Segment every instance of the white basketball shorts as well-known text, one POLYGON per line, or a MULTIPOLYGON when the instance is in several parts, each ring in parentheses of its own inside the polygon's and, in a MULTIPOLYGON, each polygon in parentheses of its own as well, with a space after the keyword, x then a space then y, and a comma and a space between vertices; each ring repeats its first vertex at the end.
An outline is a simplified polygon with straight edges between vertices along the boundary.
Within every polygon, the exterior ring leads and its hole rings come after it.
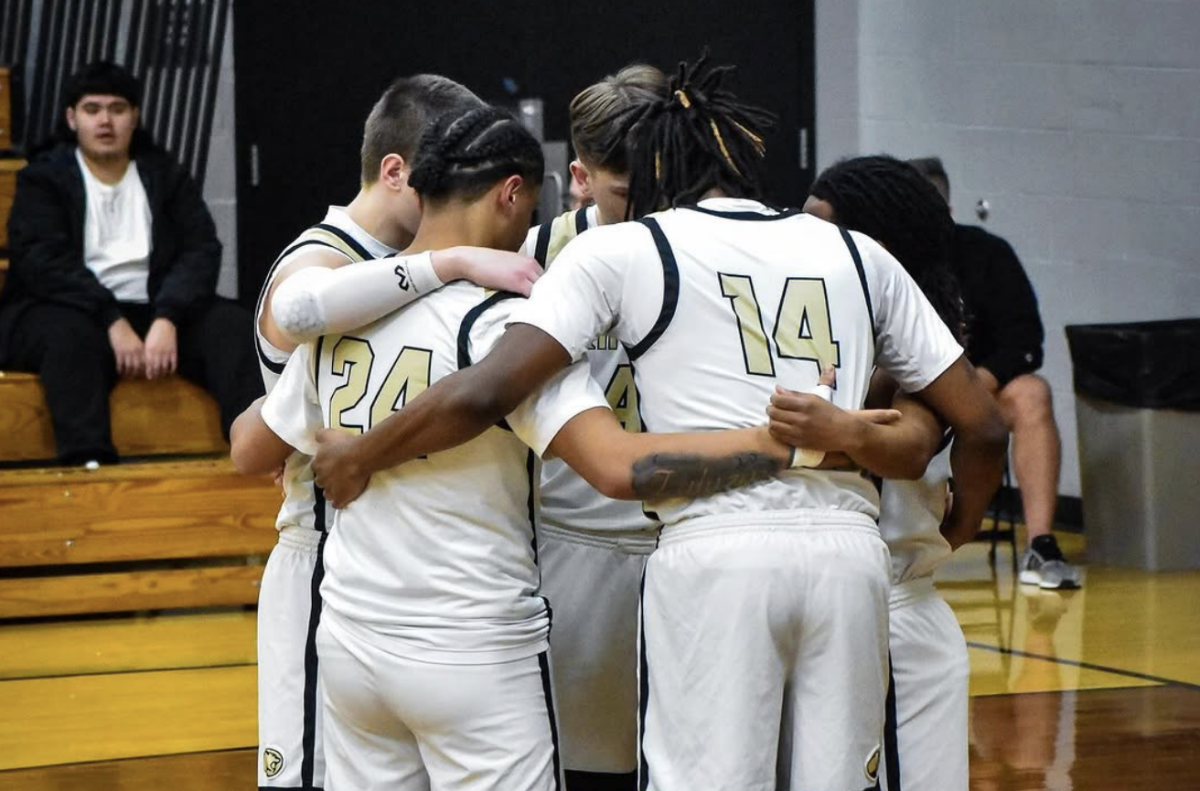
POLYGON ((324 708, 326 787, 359 791, 491 791, 498 789, 520 789, 524 791, 561 791, 562 784, 548 652, 508 662, 493 664, 442 664, 416 661, 381 649, 376 642, 364 640, 345 627, 338 616, 326 610, 318 632, 324 708))
POLYGON ((658 548, 647 563, 642 610, 642 787, 662 791, 798 791, 872 788, 877 780, 887 679, 887 601, 890 569, 887 549, 870 517, 838 511, 791 511, 702 518, 664 529, 658 548))
POLYGON ((937 593, 930 578, 926 577, 895 585, 891 592, 889 638, 892 678, 887 700, 887 720, 884 743, 885 770, 881 770, 881 787, 887 791, 908 789, 936 789, 947 791, 966 791, 968 787, 968 656, 964 635, 949 605, 937 593))
POLYGON ((542 594, 548 598, 554 613, 550 640, 564 765, 567 770, 604 773, 630 773, 637 769, 637 638, 639 593, 645 561, 656 545, 656 535, 649 532, 608 534, 565 530, 542 524, 539 528, 539 566, 542 572, 542 594))
POLYGON ((325 770, 322 755, 320 696, 315 635, 321 612, 320 586, 320 532, 308 528, 292 527, 283 529, 265 567, 260 590, 257 622, 258 666, 259 788, 321 789, 325 770))

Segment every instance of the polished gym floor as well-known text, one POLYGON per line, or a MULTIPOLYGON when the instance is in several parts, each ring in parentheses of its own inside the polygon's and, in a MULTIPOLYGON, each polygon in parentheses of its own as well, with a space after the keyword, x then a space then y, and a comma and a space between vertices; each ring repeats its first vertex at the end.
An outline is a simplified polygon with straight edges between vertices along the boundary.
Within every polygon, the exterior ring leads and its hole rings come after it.
MULTIPOLYGON (((989 563, 987 543, 966 546, 938 575, 938 585, 957 613, 970 647, 972 788, 981 791, 1051 790, 1118 791, 1200 787, 1200 572, 1158 574, 1089 565, 1082 591, 1050 592, 1014 585, 1008 547, 1001 545, 996 564, 989 563)), ((254 612, 225 610, 202 613, 105 617, 0 625, 0 791, 42 791, 57 789, 211 791, 254 788, 255 698, 254 612)), ((1069 558, 1084 556, 1083 538, 1065 533, 1059 539, 1069 558)))

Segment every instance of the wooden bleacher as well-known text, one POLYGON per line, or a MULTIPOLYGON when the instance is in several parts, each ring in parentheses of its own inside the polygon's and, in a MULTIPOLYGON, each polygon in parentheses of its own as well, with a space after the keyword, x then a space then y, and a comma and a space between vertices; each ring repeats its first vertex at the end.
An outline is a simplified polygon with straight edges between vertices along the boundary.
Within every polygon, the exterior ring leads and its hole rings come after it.
MULTIPOLYGON (((212 398, 199 387, 177 376, 156 380, 121 380, 110 397, 113 439, 119 453, 123 456, 227 454, 228 446, 221 433, 218 410, 212 398)), ((49 460, 55 457, 52 429, 41 383, 37 376, 25 373, 0 372, 0 462, 39 460, 49 460)))
POLYGON ((0 66, 0 149, 7 149, 13 146, 13 136, 12 124, 14 115, 12 107, 13 96, 12 85, 12 73, 10 68, 6 66, 0 66))
POLYGON ((0 619, 9 619, 113 612, 255 604, 264 559, 275 543, 274 518, 280 502, 278 490, 269 479, 240 477, 227 459, 111 466, 96 471, 62 468, 0 471, 0 619))

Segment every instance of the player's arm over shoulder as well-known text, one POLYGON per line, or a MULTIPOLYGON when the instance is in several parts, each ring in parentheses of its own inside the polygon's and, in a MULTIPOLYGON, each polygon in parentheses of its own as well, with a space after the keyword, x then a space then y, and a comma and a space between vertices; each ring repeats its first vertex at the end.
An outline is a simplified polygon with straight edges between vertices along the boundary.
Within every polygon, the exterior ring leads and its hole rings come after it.
POLYGON ((333 270, 344 266, 351 262, 345 255, 335 250, 314 245, 313 249, 300 253, 277 273, 267 290, 258 320, 259 333, 280 351, 291 352, 298 346, 280 327, 272 311, 274 297, 280 286, 298 272, 309 269, 333 270))

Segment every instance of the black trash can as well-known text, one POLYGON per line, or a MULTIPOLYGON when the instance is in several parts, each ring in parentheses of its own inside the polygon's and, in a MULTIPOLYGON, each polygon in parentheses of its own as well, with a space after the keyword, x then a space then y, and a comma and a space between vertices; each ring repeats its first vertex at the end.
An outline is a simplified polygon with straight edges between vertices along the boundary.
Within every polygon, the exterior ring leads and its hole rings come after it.
POLYGON ((1084 521, 1088 534, 1088 561, 1152 570, 1200 569, 1200 318, 1136 323, 1076 325, 1065 327, 1073 365, 1084 521))

